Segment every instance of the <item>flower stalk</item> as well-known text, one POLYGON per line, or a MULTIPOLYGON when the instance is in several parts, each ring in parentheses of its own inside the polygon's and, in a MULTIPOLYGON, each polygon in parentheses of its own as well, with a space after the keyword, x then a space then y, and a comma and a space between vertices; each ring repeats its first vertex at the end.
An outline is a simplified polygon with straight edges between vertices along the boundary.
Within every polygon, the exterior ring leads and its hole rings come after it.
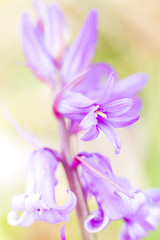
POLYGON ((64 167, 68 180, 71 190, 72 191, 76 194, 77 200, 76 210, 80 227, 83 240, 95 240, 95 236, 86 231, 84 227, 84 222, 88 216, 89 212, 86 200, 83 191, 82 187, 77 170, 76 168, 71 168, 71 165, 73 157, 71 152, 70 139, 70 135, 66 126, 66 124, 64 118, 60 118, 58 121, 59 125, 60 141, 62 157, 62 163, 64 167))

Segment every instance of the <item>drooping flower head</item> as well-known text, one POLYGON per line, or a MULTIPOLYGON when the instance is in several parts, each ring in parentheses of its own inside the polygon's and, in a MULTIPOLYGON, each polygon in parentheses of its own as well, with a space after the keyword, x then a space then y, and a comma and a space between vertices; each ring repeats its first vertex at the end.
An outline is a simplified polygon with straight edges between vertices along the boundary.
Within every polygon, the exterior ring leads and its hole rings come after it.
POLYGON ((90 154, 86 153, 82 153, 78 155, 78 159, 82 162, 81 166, 82 172, 81 178, 83 182, 85 188, 89 194, 95 197, 97 203, 98 209, 92 212, 88 217, 85 222, 85 226, 86 230, 92 233, 100 231, 107 227, 110 221, 122 219, 135 213, 139 207, 143 205, 146 201, 145 195, 139 190, 133 188, 130 184, 127 179, 120 177, 116 176, 113 171, 111 167, 109 159, 104 156, 97 153, 92 153, 90 154))
POLYGON ((53 224, 62 221, 67 221, 69 217, 69 213, 75 208, 76 202, 76 198, 73 192, 68 189, 68 198, 61 208, 57 205, 55 197, 55 188, 58 182, 55 176, 55 172, 57 167, 58 161, 58 157, 56 153, 50 149, 46 148, 42 148, 34 151, 28 160, 26 170, 26 177, 25 190, 24 194, 19 194, 14 197, 12 201, 12 211, 8 215, 8 220, 9 224, 13 225, 28 226, 32 225, 36 221, 47 221, 53 224), (18 218, 18 212, 22 210, 22 215, 18 218))
POLYGON ((82 140, 87 141, 95 139, 99 135, 99 131, 102 130, 115 149, 115 153, 119 153, 121 148, 121 144, 120 139, 115 129, 128 126, 136 122, 139 118, 138 114, 140 110, 141 106, 141 102, 136 95, 145 85, 147 81, 147 75, 143 73, 136 74, 129 77, 121 81, 118 81, 116 72, 112 67, 106 64, 101 63, 97 64, 94 64, 90 70, 86 74, 81 81, 70 89, 64 92, 61 98, 57 107, 58 111, 62 116, 70 119, 72 123, 79 123, 79 127, 84 130, 88 130, 81 139, 82 140))
POLYGON ((69 81, 73 79, 82 72, 88 68, 91 63, 95 51, 97 39, 97 13, 95 10, 91 10, 80 32, 71 47, 69 47, 68 42, 69 35, 67 25, 62 11, 58 5, 54 3, 46 7, 41 0, 35 0, 34 4, 37 15, 37 20, 35 24, 32 23, 28 13, 24 13, 22 17, 22 40, 24 52, 27 60, 27 65, 31 68, 35 75, 43 81, 51 85, 55 84, 57 73, 59 74, 64 84, 69 81))

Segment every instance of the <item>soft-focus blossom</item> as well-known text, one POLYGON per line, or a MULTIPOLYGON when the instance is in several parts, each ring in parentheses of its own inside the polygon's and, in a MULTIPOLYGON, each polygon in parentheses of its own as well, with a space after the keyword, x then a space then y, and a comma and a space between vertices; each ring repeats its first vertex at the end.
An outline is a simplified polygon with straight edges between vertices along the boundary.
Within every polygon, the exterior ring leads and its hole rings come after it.
POLYGON ((93 233, 99 231, 103 230, 112 220, 118 220, 136 213, 137 209, 146 202, 146 198, 143 193, 138 190, 133 188, 129 183, 127 179, 121 177, 117 177, 113 172, 110 163, 109 159, 97 153, 87 154, 89 153, 83 153, 78 155, 85 160, 86 164, 90 164, 88 165, 92 167, 87 167, 83 163, 81 167, 82 169, 82 174, 81 176, 85 189, 87 189, 89 194, 95 197, 98 207, 98 209, 92 212, 88 217, 85 222, 85 226, 86 230, 93 233), (96 174, 98 169, 101 175, 96 174))
POLYGON ((134 214, 124 218, 125 223, 122 228, 120 238, 121 236, 121 240, 138 240, 147 237, 148 233, 148 231, 154 231, 156 230, 160 220, 160 190, 156 189, 152 189, 145 192, 143 193, 145 194, 147 198, 147 202, 138 209, 134 214))
POLYGON ((24 13, 22 17, 22 40, 24 52, 27 60, 27 65, 31 68, 35 75, 43 81, 53 86, 55 83, 58 74, 60 74, 63 84, 74 79, 78 75, 90 66, 95 51, 97 39, 97 13, 95 10, 91 10, 82 28, 74 42, 70 48, 68 42, 68 31, 64 15, 59 6, 55 3, 47 6, 40 0, 35 0, 34 4, 37 15, 37 21, 34 25, 31 21, 28 13, 24 13))
POLYGON ((141 90, 145 85, 147 81, 147 75, 143 73, 136 74, 129 77, 121 81, 117 81, 117 76, 115 70, 110 66, 106 64, 100 63, 92 66, 91 70, 86 73, 83 77, 82 81, 70 90, 65 91, 59 103, 57 108, 61 115, 71 120, 73 126, 73 122, 79 122, 79 127, 84 130, 88 130, 85 134, 81 139, 85 141, 93 140, 99 135, 99 131, 102 130, 115 149, 115 153, 119 153, 121 148, 121 144, 120 139, 115 129, 128 126, 136 122, 139 118, 138 114, 141 107, 141 103, 140 99, 136 96, 137 92, 141 90))
POLYGON ((26 170, 26 177, 25 190, 24 194, 19 194, 14 197, 12 201, 12 211, 8 215, 8 220, 9 224, 13 225, 28 226, 32 225, 36 221, 47 221, 53 224, 62 221, 67 221, 69 217, 69 213, 75 208, 76 202, 76 198, 74 194, 68 189, 68 198, 61 208, 57 205, 55 197, 55 188, 58 182, 55 176, 55 172, 57 167, 58 161, 56 153, 50 149, 46 148, 42 148, 34 151, 28 160, 26 170), (18 212, 22 210, 22 215, 18 218, 18 212))

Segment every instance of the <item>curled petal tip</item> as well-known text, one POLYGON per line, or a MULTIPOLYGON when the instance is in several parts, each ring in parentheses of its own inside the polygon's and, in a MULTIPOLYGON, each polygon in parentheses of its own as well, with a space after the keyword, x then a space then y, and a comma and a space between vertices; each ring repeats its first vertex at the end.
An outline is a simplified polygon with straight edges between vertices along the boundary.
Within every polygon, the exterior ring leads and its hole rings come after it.
POLYGON ((110 222, 110 219, 106 216, 102 215, 101 211, 100 210, 96 210, 92 212, 91 215, 88 216, 84 224, 86 230, 91 233, 95 233, 101 231, 106 227, 107 227, 110 222))
POLYGON ((9 213, 7 217, 7 220, 10 225, 15 226, 17 225, 27 227, 31 226, 34 222, 35 220, 34 215, 31 213, 27 213, 25 210, 20 217, 19 219, 18 214, 18 212, 16 211, 13 211, 9 212, 9 213))
POLYGON ((67 214, 74 210, 75 207, 77 203, 77 199, 74 193, 68 189, 67 191, 68 193, 68 197, 65 203, 60 207, 56 206, 58 207, 56 208, 62 212, 64 213, 62 214, 67 214))

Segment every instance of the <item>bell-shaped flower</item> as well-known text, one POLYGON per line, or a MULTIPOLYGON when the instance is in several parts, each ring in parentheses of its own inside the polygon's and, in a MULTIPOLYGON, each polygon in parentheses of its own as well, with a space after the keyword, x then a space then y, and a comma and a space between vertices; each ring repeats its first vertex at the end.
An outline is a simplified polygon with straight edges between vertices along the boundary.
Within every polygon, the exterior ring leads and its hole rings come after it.
POLYGON ((82 153, 77 156, 77 158, 81 163, 81 177, 84 187, 90 195, 95 197, 98 207, 98 209, 92 212, 88 217, 85 222, 85 226, 86 230, 92 233, 100 231, 107 227, 110 222, 114 220, 118 220, 135 213, 140 206, 146 202, 146 197, 138 190, 133 188, 129 183, 127 179, 121 177, 117 177, 112 170, 109 159, 106 157, 97 153, 92 153, 90 154, 86 153, 82 153))
POLYGON ((58 206, 56 202, 55 195, 55 188, 58 182, 55 176, 56 169, 58 164, 58 160, 57 153, 47 148, 41 148, 33 152, 28 160, 26 170, 26 177, 25 190, 24 194, 19 194, 14 197, 12 201, 12 211, 8 215, 7 219, 9 224, 13 225, 28 226, 32 225, 36 221, 47 221, 52 224, 62 221, 67 221, 69 217, 69 213, 75 208, 76 202, 76 198, 73 192, 68 189, 68 198, 62 206, 58 206), (23 211, 20 217, 18 215, 19 211, 23 211))
POLYGON ((121 230, 120 239, 123 240, 138 240, 144 238, 148 236, 148 231, 154 231, 157 229, 160 219, 160 190, 156 189, 150 189, 144 193, 147 199, 147 202, 138 209, 135 213, 130 215, 130 216, 124 218, 125 223, 124 224, 121 230))
POLYGON ((27 61, 27 65, 31 68, 35 75, 43 81, 53 86, 56 80, 57 74, 59 74, 64 84, 69 81, 73 79, 87 68, 90 66, 95 51, 97 39, 97 13, 95 10, 91 10, 80 32, 71 47, 68 46, 69 35, 67 26, 64 15, 62 11, 56 3, 47 6, 40 0, 35 0, 34 4, 37 15, 37 20, 35 24, 32 23, 28 13, 24 13, 22 17, 22 42, 24 51, 27 61))
POLYGON ((118 81, 116 73, 114 69, 110 66, 106 64, 101 63, 92 65, 91 70, 87 72, 85 76, 83 76, 81 81, 70 89, 66 90, 63 94, 61 98, 57 107, 60 114, 65 117, 70 119, 71 121, 76 123, 79 122, 79 127, 84 130, 88 130, 81 139, 82 140, 87 141, 95 139, 99 134, 99 131, 102 130, 115 149, 115 153, 119 153, 121 148, 121 144, 120 139, 115 129, 128 126, 134 123, 139 119, 140 103, 136 97, 136 93, 144 87, 147 81, 147 77, 146 74, 142 73, 137 74, 130 77, 129 76, 127 80, 118 81), (123 85, 123 81, 126 83, 123 85))

